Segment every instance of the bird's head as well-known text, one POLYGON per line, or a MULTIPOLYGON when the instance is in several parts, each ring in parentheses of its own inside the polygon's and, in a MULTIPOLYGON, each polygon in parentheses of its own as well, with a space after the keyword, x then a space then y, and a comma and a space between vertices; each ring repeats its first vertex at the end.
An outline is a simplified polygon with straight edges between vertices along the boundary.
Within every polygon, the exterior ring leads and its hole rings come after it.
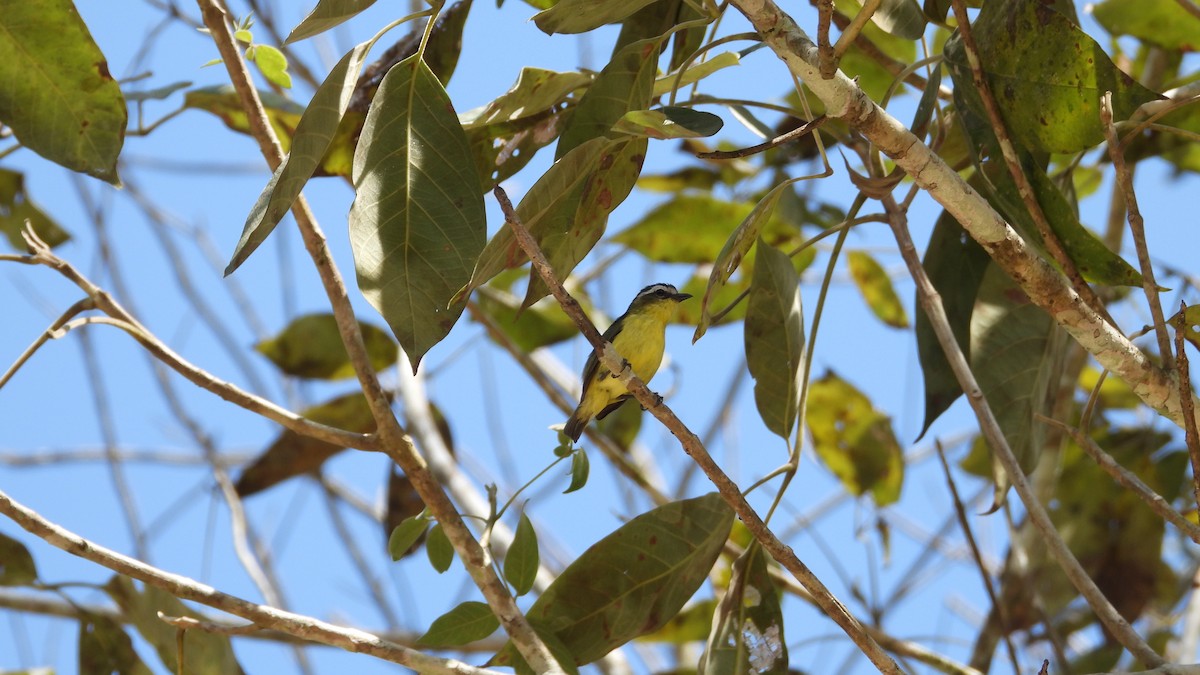
POLYGON ((677 303, 692 297, 689 293, 680 293, 674 285, 663 283, 656 283, 645 287, 635 296, 628 309, 627 314, 653 313, 661 316, 664 321, 674 312, 677 303))

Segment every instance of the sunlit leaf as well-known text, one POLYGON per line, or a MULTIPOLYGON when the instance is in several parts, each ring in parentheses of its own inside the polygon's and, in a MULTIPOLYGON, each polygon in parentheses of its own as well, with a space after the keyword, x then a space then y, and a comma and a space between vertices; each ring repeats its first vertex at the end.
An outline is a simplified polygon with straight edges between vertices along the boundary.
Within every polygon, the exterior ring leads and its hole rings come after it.
POLYGON ((610 0, 603 2, 592 0, 559 0, 553 6, 535 15, 533 19, 537 27, 548 34, 569 34, 586 32, 607 24, 620 22, 647 5, 651 4, 655 0, 610 0))
POLYGON ((84 614, 80 621, 78 642, 79 668, 80 675, 151 675, 152 671, 142 661, 134 649, 130 638, 116 621, 105 616, 88 614, 84 614))
MULTIPOLYGON (((184 107, 208 112, 220 118, 230 129, 246 135, 250 135, 250 126, 239 97, 231 85, 221 85, 190 90, 185 96, 184 107)), ((304 109, 296 103, 269 91, 258 91, 264 110, 285 152, 290 150, 293 134, 299 122, 304 109)))
POLYGON ((1170 50, 1194 51, 1200 47, 1200 23, 1178 0, 1104 0, 1092 6, 1092 14, 1098 23, 1114 36, 1131 35, 1143 41, 1170 50))
POLYGON ((614 131, 633 135, 659 139, 706 137, 716 134, 724 125, 720 117, 709 113, 688 108, 665 107, 657 110, 640 110, 627 112, 613 127, 614 131))
MULTIPOLYGON (((341 339, 334 315, 327 313, 301 316, 294 320, 279 334, 256 345, 255 349, 273 362, 280 370, 289 375, 306 378, 331 380, 353 377, 355 372, 341 339)), ((372 368, 378 372, 395 364, 399 354, 398 346, 387 332, 372 325, 360 321, 358 323, 372 368)))
MULTIPOLYGON (((1141 406, 1142 402, 1130 385, 1118 377, 1110 375, 1103 380, 1098 393, 1100 404, 1107 408, 1134 410, 1141 406)), ((1087 396, 1091 396, 1099 381, 1100 371, 1088 366, 1080 373, 1079 386, 1082 393, 1087 396)))
POLYGON ((0 586, 21 586, 28 585, 37 580, 37 570, 32 556, 24 544, 0 532, 0 586))
MULTIPOLYGON (((986 2, 972 26, 988 83, 1009 134, 1016 143, 1030 150, 1071 154, 1093 147, 1104 139, 1099 112, 1100 97, 1107 91, 1113 92, 1114 118, 1126 120, 1139 105, 1159 97, 1116 68, 1102 48, 1067 17, 1044 4, 1022 0, 997 0, 986 2)), ((945 46, 945 61, 954 80, 956 95, 961 95, 968 109, 987 120, 982 101, 974 86, 961 38, 956 34, 945 46)))
POLYGON ((0 168, 0 229, 15 250, 26 251, 26 245, 21 235, 27 220, 31 223, 34 231, 48 246, 55 247, 69 240, 71 235, 64 230, 32 201, 24 186, 24 174, 0 168))
POLYGON ((800 386, 800 370, 803 360, 805 337, 799 279, 788 256, 760 240, 757 244, 757 258, 749 294, 744 329, 744 341, 748 368, 755 381, 754 393, 757 409, 768 429, 785 439, 789 438, 797 417, 800 386))
POLYGON ((500 623, 486 603, 473 601, 468 601, 460 604, 445 614, 435 619, 428 631, 417 640, 419 645, 433 647, 452 647, 464 645, 487 637, 499 627, 500 623))
POLYGON ((575 91, 586 87, 592 82, 592 76, 581 72, 559 72, 532 67, 524 67, 512 87, 504 94, 482 107, 462 114, 460 118, 464 127, 469 130, 488 125, 509 122, 548 111, 560 103, 575 91))
POLYGON ((682 88, 695 83, 716 72, 732 66, 739 65, 742 54, 738 52, 723 52, 711 58, 700 62, 693 62, 681 77, 675 72, 663 76, 654 81, 653 96, 661 96, 667 94, 677 87, 682 88))
POLYGON ((253 56, 252 60, 266 79, 282 88, 290 89, 292 85, 291 77, 287 70, 288 64, 286 56, 277 48, 270 45, 254 45, 253 50, 253 56))
POLYGON ((505 556, 503 569, 505 578, 512 585, 516 595, 521 596, 532 590, 539 566, 538 540, 533 525, 526 514, 522 513, 511 544, 505 556))
MULTIPOLYGON (((716 493, 668 504, 636 517, 588 549, 563 571, 525 614, 544 633, 556 636, 580 665, 592 662, 640 635, 653 632, 670 620, 706 579, 728 536, 735 515, 716 493)), ((494 665, 509 665, 521 659, 510 643, 490 662, 494 665)))
MULTIPOLYGON (((289 478, 317 470, 325 461, 345 448, 285 429, 268 448, 245 468, 235 484, 236 491, 243 497, 257 493, 289 478)), ((361 392, 354 392, 302 411, 303 416, 312 421, 358 433, 372 433, 375 429, 375 422, 368 403, 361 392)))
POLYGON ((779 595, 769 575, 767 555, 756 541, 734 562, 729 586, 716 611, 704 654, 697 670, 698 675, 786 675, 788 671, 788 655, 779 595))
POLYGON ((453 547, 440 523, 434 525, 428 534, 426 541, 426 552, 431 565, 439 574, 448 571, 456 555, 453 547))
POLYGON ((429 526, 429 520, 420 515, 407 518, 393 529, 387 544, 388 551, 393 561, 397 561, 409 554, 419 542, 429 526))
POLYGON ((466 304, 450 301, 470 278, 472 266, 484 244, 486 225, 482 198, 469 145, 445 90, 424 63, 412 56, 389 71, 374 98, 354 159, 355 200, 350 213, 351 240, 360 291, 387 321, 416 367, 426 352, 449 333, 466 304))
POLYGON ((175 617, 191 617, 203 621, 211 620, 186 607, 179 599, 153 586, 146 586, 140 593, 129 578, 117 575, 105 585, 105 590, 145 641, 152 645, 168 672, 185 672, 191 675, 238 675, 243 672, 236 660, 228 636, 197 630, 187 632, 186 649, 182 650, 183 664, 179 664, 178 629, 160 620, 157 613, 175 617))
POLYGON ((117 161, 122 148, 128 116, 126 104, 116 80, 110 75, 106 59, 70 0, 42 0, 38 2, 5 2, 0 17, 0 123, 8 127, 21 144, 42 156, 73 171, 82 172, 118 186, 117 161))
MULTIPOLYGON (((923 259, 923 267, 934 288, 938 293, 957 344, 966 357, 970 358, 970 322, 978 290, 990 261, 986 252, 965 231, 948 212, 943 212, 936 223, 923 259)), ((924 435, 930 426, 963 392, 947 360, 925 311, 919 308, 914 324, 919 358, 923 374, 925 417, 919 437, 924 435)), ((918 299, 915 304, 920 308, 918 299)))
POLYGON ((660 642, 681 645, 706 639, 710 633, 713 615, 717 607, 717 601, 713 599, 707 599, 686 607, 668 622, 656 631, 639 637, 636 641, 643 642, 660 642))
MULTIPOLYGON (((626 112, 649 109, 657 70, 660 38, 652 38, 638 41, 623 47, 600 72, 580 100, 569 124, 560 137, 555 156, 558 160, 589 140, 608 135, 613 126, 626 112)), ((590 4, 602 5, 607 3, 596 3, 584 0, 590 4)))
POLYGON ((373 5, 376 0, 318 0, 317 4, 303 20, 299 25, 292 29, 285 42, 290 44, 313 36, 330 29, 344 22, 373 5))
POLYGON ((806 417, 817 453, 851 494, 858 495, 870 492, 879 507, 898 501, 903 483, 904 467, 903 456, 888 417, 875 409, 867 396, 832 372, 809 384, 806 417))
POLYGON ((847 257, 850 273, 859 291, 876 317, 888 325, 897 328, 905 328, 909 326, 907 314, 895 292, 890 277, 874 258, 867 253, 860 251, 851 251, 847 257))

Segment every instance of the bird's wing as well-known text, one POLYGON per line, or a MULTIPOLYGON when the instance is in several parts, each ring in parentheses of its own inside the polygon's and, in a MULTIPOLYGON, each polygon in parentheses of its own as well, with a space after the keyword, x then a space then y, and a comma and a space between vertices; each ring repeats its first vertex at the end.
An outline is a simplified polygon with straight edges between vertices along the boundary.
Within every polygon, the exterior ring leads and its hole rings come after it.
MULTIPOLYGON (((582 376, 582 387, 585 394, 594 380, 600 380, 610 375, 609 369, 600 364, 596 352, 592 348, 586 361, 582 376)), ((612 342, 623 326, 624 315, 612 323, 601 336, 608 342, 612 342)))

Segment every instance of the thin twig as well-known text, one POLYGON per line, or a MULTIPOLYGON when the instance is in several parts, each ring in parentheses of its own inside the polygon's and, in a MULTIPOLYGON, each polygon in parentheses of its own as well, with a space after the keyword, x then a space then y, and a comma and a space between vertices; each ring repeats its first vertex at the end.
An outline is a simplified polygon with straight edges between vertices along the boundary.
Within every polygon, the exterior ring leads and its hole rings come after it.
POLYGON ((1038 419, 1054 426, 1066 433, 1107 473, 1121 486, 1135 494, 1158 515, 1175 526, 1196 543, 1200 543, 1200 528, 1170 506, 1170 503, 1142 481, 1138 476, 1123 466, 1107 453, 1091 438, 1079 429, 1052 418, 1037 415, 1038 419))
POLYGON ((176 597, 192 601, 233 614, 265 628, 273 629, 311 641, 338 647, 352 652, 368 654, 387 661, 415 668, 421 672, 480 675, 498 675, 493 671, 478 668, 450 659, 434 657, 356 629, 339 627, 320 620, 252 602, 220 591, 186 577, 168 572, 111 550, 49 521, 34 511, 12 499, 7 493, 0 491, 0 512, 29 532, 59 549, 165 591, 176 597))
POLYGON ((1181 301, 1175 325, 1176 366, 1179 382, 1181 400, 1184 404, 1185 424, 1185 438, 1191 465, 1193 470, 1193 481, 1194 493, 1198 508, 1200 508, 1200 435, 1195 418, 1192 386, 1189 363, 1184 341, 1189 327, 1186 316, 1187 305, 1181 301))
POLYGON ((503 189, 497 185, 493 192, 518 243, 531 260, 533 266, 569 317, 573 320, 595 350, 603 365, 619 377, 620 381, 641 404, 667 427, 680 441, 686 453, 697 463, 766 551, 809 590, 823 611, 839 625, 859 648, 881 672, 898 675, 901 671, 897 665, 866 632, 861 625, 798 557, 766 527, 761 518, 745 499, 739 488, 717 464, 692 431, 683 424, 666 405, 637 378, 612 346, 599 333, 578 304, 565 290, 556 278, 546 258, 520 220, 503 189))
POLYGON ((994 585, 974 536, 962 501, 960 497, 942 446, 940 442, 935 444, 939 460, 954 504, 956 517, 968 544, 976 567, 980 573, 989 599, 996 611, 1003 639, 1016 675, 1020 675, 1020 662, 1015 648, 1011 640, 1006 605, 999 600, 994 585))
POLYGON ((1145 293, 1153 321, 1160 354, 1165 368, 1170 368, 1172 351, 1153 268, 1148 251, 1143 218, 1140 212, 1129 169, 1124 159, 1124 148, 1119 142, 1113 121, 1112 92, 1105 92, 1100 101, 1101 122, 1105 132, 1109 155, 1112 161, 1116 179, 1123 196, 1132 237, 1137 255, 1145 293))
POLYGON ((819 115, 815 118, 790 131, 757 145, 734 150, 697 153, 697 157, 703 159, 736 159, 751 156, 793 141, 814 132, 827 121, 826 115, 819 115))

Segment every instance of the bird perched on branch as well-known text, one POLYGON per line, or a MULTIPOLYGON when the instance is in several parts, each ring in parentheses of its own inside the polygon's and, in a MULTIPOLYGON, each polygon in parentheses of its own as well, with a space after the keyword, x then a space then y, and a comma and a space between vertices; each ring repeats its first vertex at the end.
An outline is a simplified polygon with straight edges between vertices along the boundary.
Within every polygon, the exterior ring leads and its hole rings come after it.
MULTIPOLYGON (((642 382, 649 382, 659 368, 665 347, 665 327, 674 313, 678 303, 693 296, 678 291, 672 284, 656 283, 643 288, 634 298, 626 312, 614 321, 603 334, 604 339, 611 343, 642 382)), ((583 390, 579 405, 565 424, 564 433, 574 441, 578 440, 587 424, 594 419, 601 420, 632 396, 618 377, 620 373, 613 373, 603 366, 593 350, 587 359, 582 378, 583 390)))

